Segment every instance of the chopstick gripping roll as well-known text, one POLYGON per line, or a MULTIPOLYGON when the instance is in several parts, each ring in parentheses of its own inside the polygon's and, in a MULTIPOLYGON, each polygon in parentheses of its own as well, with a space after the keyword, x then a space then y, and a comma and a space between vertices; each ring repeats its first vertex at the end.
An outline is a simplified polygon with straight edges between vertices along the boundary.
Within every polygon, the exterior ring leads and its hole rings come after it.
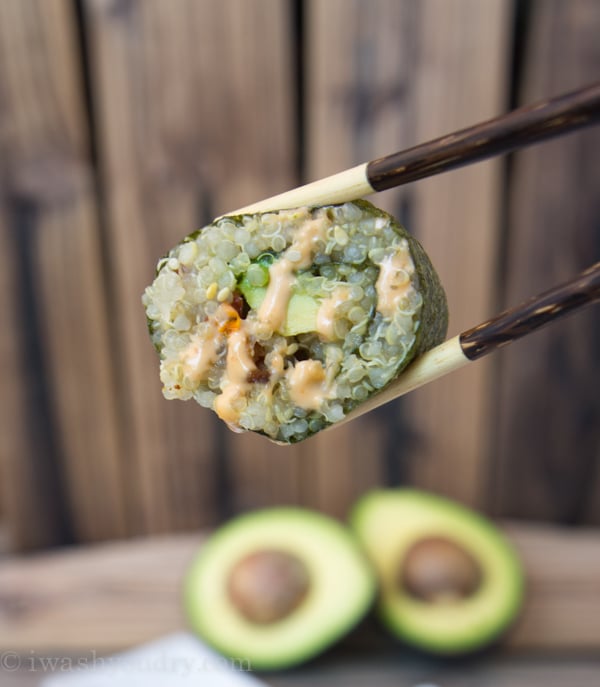
POLYGON ((447 327, 447 301, 438 277, 422 247, 394 218, 363 200, 336 205, 225 217, 184 239, 159 261, 156 278, 142 296, 152 340, 160 356, 160 375, 166 399, 196 400, 200 405, 213 409, 232 429, 256 431, 284 444, 300 441, 334 423, 396 378, 414 357, 444 341, 447 327))

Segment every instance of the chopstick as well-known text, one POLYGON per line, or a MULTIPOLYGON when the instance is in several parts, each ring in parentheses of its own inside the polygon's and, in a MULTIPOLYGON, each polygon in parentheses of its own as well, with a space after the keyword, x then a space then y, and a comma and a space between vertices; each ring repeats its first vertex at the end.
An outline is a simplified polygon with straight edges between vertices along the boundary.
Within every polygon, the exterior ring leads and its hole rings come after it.
POLYGON ((244 207, 228 214, 232 215, 250 212, 262 212, 309 205, 310 206, 345 202, 431 176, 497 155, 502 154, 594 124, 600 120, 600 81, 575 91, 521 108, 490 120, 393 154, 360 165, 259 202, 244 207))
POLYGON ((328 429, 333 429, 403 395, 467 365, 484 356, 582 307, 600 301, 600 261, 567 282, 530 299, 522 304, 472 328, 467 330, 425 353, 412 363, 391 385, 362 404, 328 429))

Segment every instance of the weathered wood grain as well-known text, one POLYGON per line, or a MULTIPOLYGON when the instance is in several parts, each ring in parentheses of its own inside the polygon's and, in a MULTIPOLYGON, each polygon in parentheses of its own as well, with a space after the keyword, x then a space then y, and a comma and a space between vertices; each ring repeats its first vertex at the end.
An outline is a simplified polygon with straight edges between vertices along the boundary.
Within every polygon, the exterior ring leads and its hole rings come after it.
MULTIPOLYGON (((24 558, 13 558, 0 562, 0 650, 81 653, 94 649, 99 652, 119 650, 185 627, 180 598, 181 583, 185 570, 203 541, 198 534, 167 537, 99 545, 24 558)), ((506 645, 515 650, 599 652, 600 648, 600 537, 596 529, 570 530, 512 523, 505 528, 523 560, 528 582, 526 603, 520 619, 508 637, 506 645)), ((375 635, 351 640, 352 648, 357 652, 389 647, 390 643, 375 635)))
MULTIPOLYGON (((463 0, 456 2, 389 3, 382 1, 372 3, 318 2, 309 5, 307 95, 307 169, 311 180, 501 113, 507 77, 505 57, 509 39, 510 6, 503 2, 481 3, 463 0)), ((349 427, 329 435, 336 448, 326 447, 315 453, 316 469, 324 474, 326 508, 336 498, 340 508, 369 484, 353 482, 351 463, 358 448, 372 465, 368 482, 408 480, 472 503, 482 503, 489 408, 487 404, 489 365, 483 365, 405 399, 402 412, 398 404, 374 414, 370 421, 375 441, 371 448, 354 441, 364 434, 349 427)), ((456 333, 489 314, 493 297, 500 182, 498 163, 488 164, 378 196, 375 202, 397 214, 421 240, 440 272, 449 296, 452 332, 456 333)))
MULTIPOLYGON (((471 0, 447 3, 442 0, 427 0, 418 4, 417 51, 411 102, 415 112, 414 142, 418 143, 502 113, 506 108, 508 73, 507 53, 510 37, 511 5, 501 0, 483 3, 471 0)), ((411 227, 431 257, 447 293, 450 314, 449 337, 493 314, 500 225, 501 166, 498 160, 483 163, 414 184, 411 227)), ((412 394, 405 399, 406 421, 411 428, 413 438, 409 456, 412 482, 473 505, 483 505, 490 428, 493 423, 490 393, 493 361, 482 362, 412 394)))
MULTIPOLYGON (((146 333, 140 294, 151 280, 157 258, 175 242, 221 212, 507 111, 512 47, 511 3, 500 0, 423 0, 419 2, 337 0, 285 3, 274 0, 43 0, 1 0, 0 5, 0 356, 0 511, 13 547, 27 549, 67 542, 191 528, 215 522, 230 512, 279 503, 302 503, 342 516, 356 496, 375 484, 409 482, 506 514, 570 522, 600 522, 600 417, 597 313, 586 313, 349 425, 293 448, 277 447, 260 437, 231 435, 211 414, 192 403, 165 402, 161 396, 157 360, 146 333), (295 20, 302 12, 304 19, 301 51, 295 20), (91 147, 96 151, 102 176, 96 177, 91 147), (91 97, 93 116, 88 122, 86 89, 91 97), (83 26, 78 26, 76 7, 83 9, 83 26)), ((590 131, 514 156, 508 204, 501 207, 501 162, 480 164, 379 195, 375 201, 398 216, 421 240, 439 270, 450 299, 451 335, 568 278, 598 258, 599 203, 597 189, 598 131, 590 131), (509 218, 507 235, 499 235, 504 214, 509 218), (503 299, 497 299, 498 275, 503 278, 503 299)), ((527 31, 517 39, 524 71, 519 94, 520 105, 573 89, 598 78, 600 15, 594 0, 529 2, 527 31)))
POLYGON ((52 467, 48 458, 45 426, 31 421, 30 412, 39 405, 45 410, 42 400, 36 391, 34 367, 29 357, 25 356, 24 325, 24 303, 13 296, 22 286, 18 267, 15 230, 10 231, 5 219, 7 206, 4 197, 0 214, 0 304, 4 325, 0 338, 0 358, 3 362, 0 395, 2 410, 0 414, 0 486, 3 502, 3 519, 7 548, 26 549, 47 546, 61 541, 64 536, 64 516, 59 502, 53 499, 53 491, 48 480, 48 472, 52 467))
POLYGON ((7 525, 3 524, 5 522, 4 520, 0 522, 0 557, 6 556, 10 554, 10 544, 7 525))
MULTIPOLYGON (((214 100, 210 117, 203 121, 212 130, 222 117, 220 109, 229 110, 231 99, 235 98, 235 112, 227 115, 234 118, 222 134, 220 147, 215 147, 207 168, 207 181, 215 200, 215 215, 294 186, 298 183, 297 168, 298 149, 296 68, 295 59, 296 41, 292 4, 268 0, 249 2, 239 1, 226 5, 216 2, 204 2, 204 17, 209 12, 221 25, 230 27, 231 36, 227 43, 227 57, 220 70, 215 71, 212 56, 223 49, 218 38, 207 46, 205 61, 207 91, 214 100)), ((257 435, 233 433, 223 428, 223 456, 226 461, 225 483, 221 483, 222 514, 279 504, 296 504, 302 501, 301 489, 302 453, 297 447, 280 447, 257 435)))
MULTIPOLYGON (((596 307, 562 322, 501 354, 497 469, 491 488, 496 513, 573 523, 600 522, 600 357, 600 318, 596 307)), ((595 128, 514 156, 504 296, 507 305, 569 278, 599 259, 600 196, 597 189, 600 130, 595 128)), ((526 37, 523 79, 519 95, 521 103, 559 93, 597 78, 600 68, 600 6, 594 0, 531 2, 530 24, 526 37)))
POLYGON ((8 322, 1 335, 8 383, 2 387, 6 440, 2 457, 6 516, 14 547, 29 548, 63 542, 72 537, 91 540, 124 535, 124 525, 113 369, 110 353, 110 333, 102 284, 102 258, 95 193, 91 171, 73 6, 64 0, 44 2, 9 0, 0 4, 0 91, 2 95, 2 125, 0 132, 2 187, 2 244, 0 268, 8 322))
POLYGON ((161 396, 157 359, 148 338, 139 296, 152 279, 157 260, 172 245, 216 216, 245 202, 294 184, 294 161, 290 78, 289 6, 272 0, 221 2, 210 0, 108 2, 101 0, 86 0, 84 6, 91 53, 93 94, 99 130, 115 320, 120 353, 122 410, 128 450, 128 492, 136 532, 156 532, 213 522, 247 496, 243 492, 250 489, 252 506, 271 499, 269 486, 263 479, 272 471, 281 473, 278 448, 243 437, 229 437, 214 415, 193 403, 166 402, 161 396))
MULTIPOLYGON (((410 103, 414 61, 416 4, 379 0, 368 3, 358 1, 330 0, 326 2, 311 0, 306 6, 304 52, 305 56, 305 181, 312 181, 411 144, 414 113, 410 103)), ((389 439, 396 428, 387 425, 397 423, 397 408, 372 412, 368 417, 313 438, 304 447, 307 465, 305 490, 311 505, 336 515, 344 515, 353 501, 362 491, 387 480, 390 462, 396 463, 397 445, 389 439)), ((397 190, 376 198, 377 204, 398 215, 407 197, 406 190, 397 190)))
POLYGON ((162 538, 113 543, 43 554, 21 560, 12 558, 0 563, 0 647, 27 651, 30 647, 42 651, 85 651, 93 648, 100 652, 113 651, 155 638, 185 626, 180 601, 180 588, 184 571, 203 540, 199 535, 182 535, 162 538))
POLYGON ((508 646, 520 649, 590 651, 598 652, 600 648, 600 612, 596 605, 600 600, 600 532, 595 528, 558 528, 531 525, 521 526, 515 523, 506 527, 506 531, 516 547, 525 569, 527 582, 526 602, 520 618, 508 638, 508 646))

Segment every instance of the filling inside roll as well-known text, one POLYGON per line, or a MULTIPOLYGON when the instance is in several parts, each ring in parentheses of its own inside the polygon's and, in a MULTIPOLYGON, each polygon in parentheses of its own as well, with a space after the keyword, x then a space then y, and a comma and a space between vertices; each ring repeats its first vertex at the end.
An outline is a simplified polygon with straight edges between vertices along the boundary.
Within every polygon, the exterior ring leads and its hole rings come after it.
POLYGON ((152 339, 161 357, 160 375, 166 399, 192 399, 213 410, 233 429, 257 431, 282 442, 297 442, 342 419, 347 412, 385 386, 420 352, 444 340, 447 318, 444 293, 423 249, 392 217, 363 201, 338 205, 223 218, 187 238, 159 262, 156 279, 143 296, 152 339))

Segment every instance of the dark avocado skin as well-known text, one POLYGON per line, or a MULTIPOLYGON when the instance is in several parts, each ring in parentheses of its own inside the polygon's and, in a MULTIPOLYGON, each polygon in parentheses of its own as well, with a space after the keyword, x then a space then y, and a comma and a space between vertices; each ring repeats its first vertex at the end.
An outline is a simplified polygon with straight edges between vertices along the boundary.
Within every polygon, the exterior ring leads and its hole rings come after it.
MULTIPOLYGON (((418 278, 418 287, 423 299, 419 329, 417 331, 414 344, 396 373, 396 377, 418 356, 443 342, 446 336, 448 324, 448 310, 446 296, 439 278, 427 254, 421 245, 394 217, 365 200, 357 200, 352 202, 373 217, 382 217, 389 221, 396 233, 407 240, 418 278)), ((228 221, 238 225, 242 225, 244 215, 227 216, 228 221)), ((180 243, 193 240, 201 233, 201 229, 193 232, 184 238, 180 243)), ((317 206, 310 208, 312 212, 322 208, 338 207, 333 205, 317 206)), ((152 322, 147 318, 148 329, 152 336, 152 322)), ((153 345, 160 355, 161 349, 160 342, 153 345)), ((355 403, 346 408, 347 413, 359 404, 355 403)), ((259 216, 272 213, 251 213, 259 216)), ((374 394, 382 390, 378 389, 374 394)), ((392 379, 387 386, 393 382, 392 379)), ((259 431, 255 433, 263 434, 259 431)))

